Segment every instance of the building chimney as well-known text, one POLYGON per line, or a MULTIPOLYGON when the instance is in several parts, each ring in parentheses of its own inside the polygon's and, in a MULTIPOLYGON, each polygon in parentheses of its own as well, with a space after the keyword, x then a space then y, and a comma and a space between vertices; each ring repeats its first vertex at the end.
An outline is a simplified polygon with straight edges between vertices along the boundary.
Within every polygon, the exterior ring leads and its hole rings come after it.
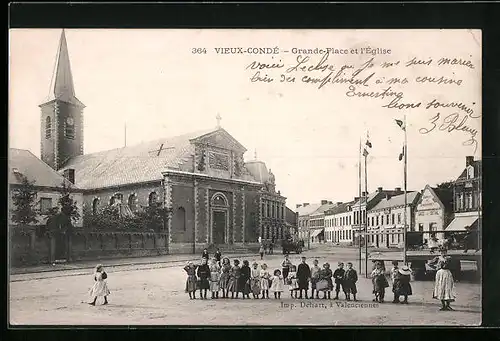
POLYGON ((382 192, 383 191, 383 187, 378 187, 377 190, 378 192, 382 192))
POLYGON ((328 202, 328 200, 321 200, 321 205, 326 205, 328 202))
POLYGON ((75 184, 75 170, 73 169, 65 169, 63 173, 63 176, 69 181, 73 184, 75 184))
MULTIPOLYGON (((341 205, 343 203, 341 202, 336 202, 337 205, 341 205)), ((356 198, 355 200, 357 200, 356 198)))
POLYGON ((397 193, 401 192, 401 187, 396 187, 395 190, 395 192, 399 192, 397 193))
POLYGON ((470 165, 474 162, 474 156, 466 156, 466 167, 470 165))
POLYGON ((333 204, 333 202, 332 201, 328 201, 328 204, 333 204))
POLYGON ((303 204, 296 204, 296 208, 300 208, 302 205, 303 204))
POLYGON ((304 208, 305 207, 309 205, 309 203, 303 203, 304 208))
POLYGON ((361 197, 354 197, 354 201, 358 201, 360 198, 361 197))
POLYGON ((368 193, 364 191, 362 193, 363 198, 365 195, 366 197, 368 193))

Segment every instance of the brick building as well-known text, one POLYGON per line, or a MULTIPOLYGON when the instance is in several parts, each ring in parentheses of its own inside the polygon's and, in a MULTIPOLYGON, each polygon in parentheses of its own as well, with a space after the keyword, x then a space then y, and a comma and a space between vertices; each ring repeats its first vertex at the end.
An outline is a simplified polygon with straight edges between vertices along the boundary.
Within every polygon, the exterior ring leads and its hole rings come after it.
POLYGON ((164 226, 169 234, 169 252, 197 252, 206 246, 257 242, 259 235, 263 238, 282 237, 285 224, 285 197, 275 190, 275 178, 263 161, 244 162, 245 147, 220 126, 220 116, 216 128, 157 140, 126 147, 89 154, 83 154, 83 104, 76 98, 73 82, 64 30, 61 37, 49 98, 41 106, 41 159, 55 170, 66 174, 74 172, 74 183, 84 192, 84 206, 93 213, 101 207, 119 202, 128 206, 133 213, 142 207, 159 203, 170 210, 164 226))

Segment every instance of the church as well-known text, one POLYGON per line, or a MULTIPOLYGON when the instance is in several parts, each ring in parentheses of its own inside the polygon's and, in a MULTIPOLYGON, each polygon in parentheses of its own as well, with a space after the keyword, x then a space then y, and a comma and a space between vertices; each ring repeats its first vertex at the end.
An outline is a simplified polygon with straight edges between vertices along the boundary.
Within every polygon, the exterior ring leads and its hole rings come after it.
POLYGON ((259 236, 263 239, 280 239, 285 235, 286 200, 275 187, 275 177, 261 160, 244 161, 245 148, 219 124, 221 117, 217 115, 217 126, 211 129, 187 133, 130 146, 88 154, 83 153, 84 132, 83 119, 85 105, 76 97, 71 70, 66 38, 63 30, 60 40, 49 97, 41 106, 41 157, 44 162, 63 175, 83 192, 84 208, 93 213, 105 206, 119 202, 128 207, 132 213, 147 205, 160 204, 169 211, 165 226, 169 236, 169 253, 185 253, 198 252, 205 247, 257 243, 259 236))

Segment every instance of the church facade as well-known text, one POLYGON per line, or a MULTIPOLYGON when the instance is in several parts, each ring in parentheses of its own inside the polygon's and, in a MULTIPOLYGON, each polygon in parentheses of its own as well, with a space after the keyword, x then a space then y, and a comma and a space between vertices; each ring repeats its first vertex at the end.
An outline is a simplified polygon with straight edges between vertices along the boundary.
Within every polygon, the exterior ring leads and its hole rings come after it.
POLYGON ((164 228, 169 232, 169 253, 191 253, 210 246, 256 243, 259 237, 266 239, 283 238, 285 229, 286 198, 275 190, 275 177, 262 161, 256 160, 244 162, 246 149, 220 125, 220 116, 216 128, 156 140, 135 145, 84 155, 83 144, 83 103, 76 98, 73 83, 66 40, 63 30, 60 42, 50 96, 41 106, 41 150, 42 160, 57 171, 63 174, 83 192, 84 207, 91 215, 106 205, 118 203, 128 206, 131 212, 136 212, 145 206, 159 204, 168 209, 168 215, 164 228))

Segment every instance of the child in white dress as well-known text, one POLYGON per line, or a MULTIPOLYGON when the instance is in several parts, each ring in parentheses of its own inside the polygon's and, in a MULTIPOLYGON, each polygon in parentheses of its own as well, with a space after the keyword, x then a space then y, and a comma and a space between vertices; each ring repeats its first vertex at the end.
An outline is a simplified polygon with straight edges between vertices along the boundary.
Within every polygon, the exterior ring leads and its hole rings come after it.
POLYGON ((100 296, 104 296, 104 301, 103 305, 108 305, 107 297, 110 293, 106 282, 107 276, 106 272, 104 271, 103 266, 100 264, 96 266, 95 271, 93 277, 95 283, 94 284, 89 293, 92 298, 93 296, 93 302, 89 303, 89 305, 95 306, 97 298, 100 296))
POLYGON ((274 294, 275 299, 279 299, 281 298, 281 294, 284 290, 284 279, 279 269, 274 270, 274 276, 272 276, 272 282, 270 290, 275 293, 274 294))
POLYGON ((297 291, 299 287, 298 285, 297 274, 297 269, 295 265, 291 265, 290 271, 287 278, 287 282, 290 292, 291 299, 292 298, 296 298, 297 294, 297 291))
POLYGON ((260 284, 261 289, 262 293, 262 299, 269 298, 270 277, 270 273, 267 269, 267 263, 266 265, 265 263, 261 265, 260 276, 261 279, 260 284))

